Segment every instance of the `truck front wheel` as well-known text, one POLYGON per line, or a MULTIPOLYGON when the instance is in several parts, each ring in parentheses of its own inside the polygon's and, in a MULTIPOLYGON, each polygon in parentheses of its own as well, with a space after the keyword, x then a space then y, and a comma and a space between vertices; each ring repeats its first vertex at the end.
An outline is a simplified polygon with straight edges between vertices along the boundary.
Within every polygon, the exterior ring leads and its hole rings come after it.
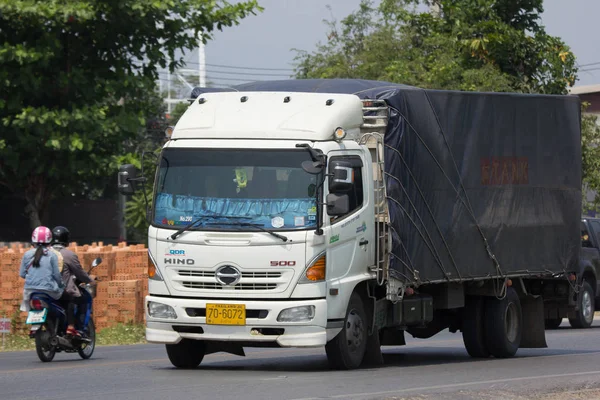
POLYGON ((359 367, 364 357, 367 341, 368 332, 367 321, 369 320, 366 315, 361 297, 355 292, 351 296, 344 321, 344 326, 338 335, 329 342, 325 346, 327 356, 329 363, 332 368, 345 370, 352 369, 359 367))
POLYGON ((593 322, 595 309, 594 292, 590 284, 586 281, 584 281, 578 297, 579 304, 579 308, 574 318, 569 318, 570 325, 574 328, 590 328, 593 322))
POLYGON ((485 325, 486 343, 490 353, 497 358, 507 358, 515 355, 520 345, 522 334, 522 312, 519 298, 517 292, 511 287, 507 287, 504 299, 499 299, 491 297, 486 300, 485 325))
POLYGON ((184 339, 176 344, 167 344, 166 349, 168 357, 171 362, 175 367, 185 369, 192 369, 197 367, 202 361, 205 354, 206 348, 204 341, 184 339))

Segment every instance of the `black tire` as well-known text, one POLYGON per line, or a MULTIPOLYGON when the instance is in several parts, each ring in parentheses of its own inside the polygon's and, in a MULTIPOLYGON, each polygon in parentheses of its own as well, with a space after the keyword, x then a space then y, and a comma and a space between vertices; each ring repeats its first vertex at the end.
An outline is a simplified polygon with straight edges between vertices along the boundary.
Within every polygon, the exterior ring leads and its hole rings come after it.
POLYGON ((508 358, 515 355, 520 345, 522 334, 522 312, 519 298, 516 292, 512 287, 507 287, 506 296, 501 300, 491 297, 486 300, 485 321, 485 332, 486 344, 490 354, 497 358, 508 358))
POLYGON ((35 334, 35 342, 36 352, 39 359, 43 362, 50 362, 54 359, 56 352, 56 348, 50 345, 49 341, 51 334, 51 332, 46 325, 44 325, 38 329, 35 334))
POLYGON ((591 327, 594 318, 595 306, 594 291, 591 286, 587 281, 584 281, 580 292, 578 296, 578 301, 579 309, 576 313, 576 318, 569 318, 570 325, 574 328, 587 328, 591 327))
POLYGON ((344 326, 340 332, 336 337, 326 344, 325 349, 330 366, 335 369, 347 370, 358 368, 362 363, 367 345, 368 328, 367 323, 368 319, 365 312, 363 302, 359 295, 356 292, 351 295, 344 322, 344 326))
POLYGON ((561 318, 554 318, 550 319, 546 319, 545 322, 545 328, 550 330, 559 328, 559 327, 561 324, 563 319, 561 318))
POLYGON ((363 360, 361 365, 370 367, 379 366, 384 364, 380 341, 380 333, 377 328, 373 334, 368 336, 364 355, 363 360))
POLYGON ((465 347, 469 355, 474 358, 489 358, 490 354, 485 339, 484 321, 485 311, 485 299, 480 296, 467 296, 465 304, 462 323, 462 334, 465 347))
POLYGON ((86 333, 88 338, 92 341, 89 343, 83 343, 78 349, 78 353, 82 359, 89 359, 93 355, 95 348, 95 342, 96 338, 95 331, 95 327, 93 321, 90 316, 90 321, 89 321, 86 333))
POLYGON ((204 341, 185 339, 176 344, 167 344, 166 349, 168 357, 171 362, 175 367, 183 369, 195 369, 202 361, 206 351, 206 346, 204 341))

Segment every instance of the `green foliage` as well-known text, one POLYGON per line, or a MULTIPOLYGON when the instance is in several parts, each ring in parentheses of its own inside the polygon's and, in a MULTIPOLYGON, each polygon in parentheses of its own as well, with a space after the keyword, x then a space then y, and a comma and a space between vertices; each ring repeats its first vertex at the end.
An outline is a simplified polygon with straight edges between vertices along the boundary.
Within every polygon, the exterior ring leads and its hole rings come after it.
MULTIPOLYGON (((152 207, 152 190, 154 183, 156 164, 156 158, 149 155, 143 159, 144 167, 144 175, 147 179, 146 184, 141 188, 127 201, 125 213, 129 241, 145 242, 147 238, 147 232, 148 228, 147 215, 148 206, 152 207)), ((177 104, 172 111, 169 120, 161 121, 161 128, 160 135, 150 140, 143 141, 144 145, 144 151, 151 152, 158 157, 165 139, 164 132, 167 126, 175 126, 178 121, 189 106, 188 102, 177 104)), ((141 163, 140 159, 122 159, 123 163, 131 163, 141 169, 141 163)))
POLYGON ((26 199, 28 203, 27 211, 32 225, 39 224, 51 198, 59 194, 100 195, 102 187, 109 179, 113 181, 118 159, 128 152, 137 152, 147 136, 163 130, 160 119, 160 99, 153 88, 160 67, 176 68, 183 65, 183 60, 174 56, 177 50, 196 48, 199 31, 207 41, 212 37, 213 30, 237 24, 239 20, 260 10, 255 0, 230 4, 224 1, 184 0, 151 1, 141 0, 70 0, 64 1, 0 0, 0 152, 0 184, 13 193, 26 199))
POLYGON ((402 83, 426 88, 489 91, 509 91, 565 94, 576 78, 575 58, 566 45, 558 38, 547 35, 540 23, 542 0, 449 0, 429 1, 407 0, 383 0, 379 7, 374 7, 372 1, 363 0, 358 10, 341 21, 326 21, 329 27, 327 42, 318 44, 314 53, 298 51, 296 73, 298 78, 362 78, 402 83), (424 12, 418 6, 439 4, 439 12, 424 12))
POLYGON ((133 165, 140 169, 147 181, 143 184, 137 185, 135 194, 128 199, 125 210, 126 224, 128 231, 128 240, 138 242, 146 242, 148 226, 147 211, 152 209, 152 188, 153 190, 157 158, 160 154, 161 147, 153 149, 145 149, 143 158, 134 160, 133 165))

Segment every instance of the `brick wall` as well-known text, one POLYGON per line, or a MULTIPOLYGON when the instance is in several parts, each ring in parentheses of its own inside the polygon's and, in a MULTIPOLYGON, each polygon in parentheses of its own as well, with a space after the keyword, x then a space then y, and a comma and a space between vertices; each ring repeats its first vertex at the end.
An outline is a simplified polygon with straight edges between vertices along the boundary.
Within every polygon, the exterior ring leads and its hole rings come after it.
MULTIPOLYGON (((97 295, 94 301, 94 320, 97 331, 119 323, 143 323, 145 318, 144 305, 144 298, 148 292, 148 259, 147 250, 144 245, 128 245, 123 242, 116 246, 109 245, 105 246, 101 242, 83 246, 72 243, 69 248, 77 254, 83 267, 87 272, 95 258, 100 257, 104 260, 92 273, 98 277, 97 295)), ((0 317, 14 318, 16 331, 26 331, 25 325, 26 313, 19 312, 19 307, 22 299, 24 280, 19 277, 19 268, 24 252, 30 249, 25 245, 17 243, 0 247, 0 317)))

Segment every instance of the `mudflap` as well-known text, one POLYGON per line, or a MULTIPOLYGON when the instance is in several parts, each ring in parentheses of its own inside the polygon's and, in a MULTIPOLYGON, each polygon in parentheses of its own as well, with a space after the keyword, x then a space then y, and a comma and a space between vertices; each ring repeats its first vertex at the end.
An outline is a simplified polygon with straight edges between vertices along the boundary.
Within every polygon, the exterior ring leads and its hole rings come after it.
POLYGON ((522 311, 523 324, 522 325, 522 336, 520 346, 520 348, 546 348, 548 347, 546 342, 543 300, 541 296, 525 296, 520 299, 522 311))

